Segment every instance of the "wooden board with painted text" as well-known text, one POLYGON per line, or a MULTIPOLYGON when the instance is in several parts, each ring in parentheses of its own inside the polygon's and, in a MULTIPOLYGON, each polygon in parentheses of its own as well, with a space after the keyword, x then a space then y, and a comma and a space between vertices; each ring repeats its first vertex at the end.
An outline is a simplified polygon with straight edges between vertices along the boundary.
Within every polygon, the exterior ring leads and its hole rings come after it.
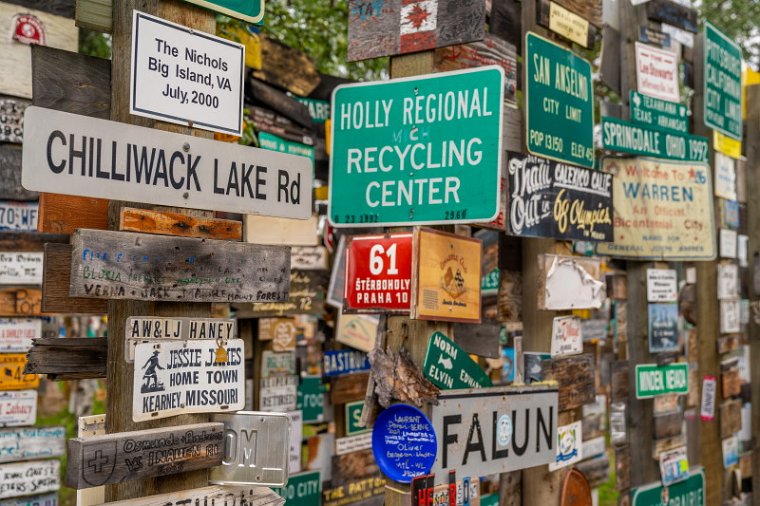
POLYGON ((46 244, 44 249, 43 274, 43 286, 41 304, 42 310, 49 313, 82 314, 105 314, 107 310, 107 300, 99 299, 69 296, 71 265, 72 246, 68 244, 46 244))
POLYGON ((57 491, 60 487, 60 461, 56 459, 0 464, 0 499, 33 495, 46 492, 57 491))

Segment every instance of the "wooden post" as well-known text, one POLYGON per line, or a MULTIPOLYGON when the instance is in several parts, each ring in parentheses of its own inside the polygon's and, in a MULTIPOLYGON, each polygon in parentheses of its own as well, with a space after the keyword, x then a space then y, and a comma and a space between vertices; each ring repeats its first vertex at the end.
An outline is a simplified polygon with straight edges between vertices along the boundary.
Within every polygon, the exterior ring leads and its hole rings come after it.
MULTIPOLYGON (((109 390, 106 432, 112 433, 204 422, 209 420, 208 415, 183 415, 157 421, 134 423, 132 419, 133 375, 136 365, 125 362, 125 325, 127 317, 142 315, 210 317, 211 304, 197 303, 172 304, 167 302, 120 301, 109 301, 108 308, 109 332, 109 346, 107 376, 109 390)), ((132 31, 133 10, 136 9, 204 32, 215 33, 215 18, 212 13, 178 0, 126 0, 113 3, 113 40, 111 120, 210 138, 211 133, 139 118, 129 114, 131 37, 132 31)), ((204 469, 165 477, 141 479, 108 486, 106 492, 106 501, 122 500, 150 495, 191 489, 208 485, 208 471, 204 469)), ((121 207, 145 208, 142 204, 112 201, 109 207, 109 224, 111 229, 118 229, 121 207)), ((200 215, 211 214, 196 212, 200 215)))

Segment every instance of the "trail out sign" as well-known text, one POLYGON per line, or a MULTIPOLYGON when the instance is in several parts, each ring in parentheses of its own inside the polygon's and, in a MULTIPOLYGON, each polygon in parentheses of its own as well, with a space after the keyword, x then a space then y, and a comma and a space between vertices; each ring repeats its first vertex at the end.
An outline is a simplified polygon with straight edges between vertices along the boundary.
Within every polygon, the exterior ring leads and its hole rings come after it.
POLYGON ((265 10, 265 0, 184 0, 187 2, 206 8, 224 15, 239 19, 248 23, 252 23, 256 24, 262 22, 265 10))
POLYGON ((527 148, 533 154, 586 167, 594 167, 593 127, 594 123, 594 102, 591 66, 589 62, 577 56, 571 51, 533 33, 526 33, 526 116, 527 148))
POLYGON ((740 46, 720 31, 708 21, 704 23, 704 118, 706 126, 714 129, 734 139, 741 140, 742 136, 742 54, 740 46))
POLYGON ((636 366, 636 399, 642 399, 654 397, 658 395, 674 393, 677 394, 687 394, 689 389, 688 380, 688 372, 689 366, 685 363, 674 363, 664 366, 659 366, 656 364, 640 364, 636 366))
POLYGON ((329 219, 337 227, 364 227, 489 222, 498 215, 502 150, 501 145, 504 71, 500 66, 478 68, 374 83, 362 83, 339 86, 333 93, 331 132, 333 142, 330 170, 329 219))

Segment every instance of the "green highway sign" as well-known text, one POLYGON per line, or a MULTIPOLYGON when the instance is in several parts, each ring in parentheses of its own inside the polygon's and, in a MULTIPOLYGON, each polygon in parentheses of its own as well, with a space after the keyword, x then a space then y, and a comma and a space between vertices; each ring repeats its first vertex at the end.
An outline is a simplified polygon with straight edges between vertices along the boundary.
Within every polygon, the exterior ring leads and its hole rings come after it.
POLYGON ((610 117, 602 117, 602 141, 604 149, 614 151, 665 159, 698 162, 709 162, 708 156, 708 140, 704 137, 674 132, 646 126, 633 124, 622 120, 610 117))
POLYGON ((271 489, 285 499, 285 506, 320 506, 322 502, 321 491, 321 476, 320 471, 308 471, 289 476, 286 486, 279 488, 273 488, 271 489))
POLYGON ((479 365, 470 358, 468 354, 453 341, 440 332, 434 332, 429 341, 423 367, 423 373, 432 383, 441 388, 448 389, 474 388, 492 386, 492 382, 479 365))
POLYGON ((322 382, 322 376, 303 376, 300 383, 297 388, 297 409, 302 410, 303 418, 304 423, 314 423, 323 421, 324 415, 324 404, 326 387, 322 382))
POLYGON ((629 106, 630 108, 630 119, 633 123, 655 127, 664 130, 683 133, 688 133, 688 109, 685 105, 656 98, 631 90, 629 106))
POLYGON ((359 425, 364 404, 363 399, 358 401, 350 402, 345 404, 345 414, 346 436, 354 435, 364 433, 370 431, 367 427, 359 425))
POLYGON ((688 383, 688 364, 684 363, 674 363, 660 367, 656 364, 640 364, 636 366, 636 398, 639 399, 651 398, 663 394, 687 394, 689 390, 688 383))
POLYGON ((264 14, 264 6, 265 0, 185 0, 186 2, 194 4, 233 18, 239 19, 249 23, 253 23, 258 24, 262 22, 264 14))
POLYGON ((330 103, 327 101, 305 97, 293 96, 291 97, 306 106, 312 119, 313 123, 322 124, 328 119, 330 118, 330 103))
POLYGON ((572 51, 533 33, 526 33, 526 117, 527 147, 532 154, 585 167, 594 167, 593 129, 594 125, 594 101, 591 66, 589 62, 575 55, 572 51))
POLYGON ((742 139, 742 53, 739 45, 720 31, 708 21, 705 21, 704 36, 704 115, 705 125, 718 131, 725 135, 738 140, 742 139))
POLYGON ((335 227, 394 226, 489 222, 497 216, 499 204, 504 71, 500 66, 487 66, 478 68, 379 82, 350 84, 337 87, 333 93, 331 126, 332 154, 330 158, 329 219, 335 227))
POLYGON ((699 467, 691 469, 688 478, 674 483, 667 487, 667 500, 663 499, 663 485, 659 482, 635 488, 631 491, 632 497, 632 506, 653 506, 676 505, 706 505, 705 479, 703 468, 699 467))

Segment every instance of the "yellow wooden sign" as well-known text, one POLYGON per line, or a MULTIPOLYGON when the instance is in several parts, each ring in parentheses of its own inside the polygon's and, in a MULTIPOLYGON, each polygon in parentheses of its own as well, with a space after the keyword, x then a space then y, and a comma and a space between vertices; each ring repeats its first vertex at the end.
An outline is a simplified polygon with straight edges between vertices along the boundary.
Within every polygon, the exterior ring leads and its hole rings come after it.
POLYGON ((0 354, 0 391, 9 390, 33 389, 39 387, 39 375, 35 374, 24 374, 24 370, 27 360, 26 354, 0 354))
POLYGON ((715 130, 713 130, 714 135, 713 142, 715 150, 728 156, 735 159, 741 159, 742 144, 741 141, 726 136, 715 130))
POLYGON ((481 319, 481 262, 482 244, 480 240, 417 227, 414 234, 413 247, 412 301, 411 318, 416 319, 479 323, 481 319))
POLYGON ((549 29, 584 47, 588 47, 588 38, 589 22, 583 18, 559 5, 554 2, 550 2, 549 23, 549 29))

